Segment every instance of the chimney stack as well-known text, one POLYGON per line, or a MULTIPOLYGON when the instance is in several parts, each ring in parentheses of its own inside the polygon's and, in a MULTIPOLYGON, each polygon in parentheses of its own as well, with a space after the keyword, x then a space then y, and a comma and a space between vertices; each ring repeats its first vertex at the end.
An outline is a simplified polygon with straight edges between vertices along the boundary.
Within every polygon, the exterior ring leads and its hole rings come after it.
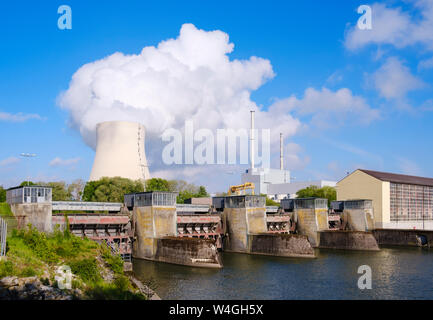
POLYGON ((281 132, 280 134, 280 170, 284 170, 283 161, 283 136, 281 132))
POLYGON ((250 157, 251 169, 254 169, 254 119, 255 111, 250 111, 251 115, 251 122, 250 141, 250 157))

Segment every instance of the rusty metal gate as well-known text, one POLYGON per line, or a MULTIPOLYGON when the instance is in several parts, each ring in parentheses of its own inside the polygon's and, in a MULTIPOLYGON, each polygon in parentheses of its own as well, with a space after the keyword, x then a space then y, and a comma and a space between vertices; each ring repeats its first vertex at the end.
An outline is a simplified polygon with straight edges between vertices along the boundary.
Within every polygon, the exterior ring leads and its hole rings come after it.
POLYGON ((6 243, 7 229, 7 225, 6 221, 1 218, 0 219, 0 257, 2 257, 6 255, 6 243))

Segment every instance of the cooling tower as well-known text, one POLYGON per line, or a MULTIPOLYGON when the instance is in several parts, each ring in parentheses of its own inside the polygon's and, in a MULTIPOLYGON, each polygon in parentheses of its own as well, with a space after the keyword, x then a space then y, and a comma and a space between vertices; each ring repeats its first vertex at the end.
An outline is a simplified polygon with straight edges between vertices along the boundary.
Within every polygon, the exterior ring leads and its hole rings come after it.
POLYGON ((98 124, 96 129, 97 139, 96 152, 93 166, 90 177, 90 181, 98 180, 103 177, 114 177, 118 176, 134 180, 142 179, 149 179, 150 176, 146 158, 144 146, 145 136, 145 129, 143 125, 135 122, 119 121, 112 121, 108 122, 103 122, 98 124))

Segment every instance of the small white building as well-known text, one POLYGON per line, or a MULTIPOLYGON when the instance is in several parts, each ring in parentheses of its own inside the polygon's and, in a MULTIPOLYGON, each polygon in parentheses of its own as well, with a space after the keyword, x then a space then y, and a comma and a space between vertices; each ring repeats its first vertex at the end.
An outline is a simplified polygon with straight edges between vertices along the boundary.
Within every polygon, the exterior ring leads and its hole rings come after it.
POLYGON ((319 180, 309 181, 301 181, 291 182, 289 169, 288 170, 257 168, 248 168, 241 178, 242 183, 251 182, 255 184, 255 188, 254 192, 256 195, 263 194, 274 200, 279 200, 287 198, 295 198, 298 190, 311 186, 316 186, 320 188, 325 186, 336 187, 336 181, 319 180))
POLYGON ((335 181, 319 180, 315 180, 313 181, 299 181, 288 183, 276 184, 272 184, 268 186, 268 192, 267 194, 270 199, 276 200, 296 198, 296 192, 302 189, 306 188, 310 186, 316 186, 320 188, 327 186, 333 187, 337 186, 335 181))
POLYGON ((254 193, 257 195, 262 194, 268 194, 268 189, 269 185, 275 184, 279 184, 290 183, 290 171, 286 170, 275 169, 265 168, 248 168, 246 172, 242 174, 241 179, 242 183, 250 182, 254 183, 255 187, 254 193))

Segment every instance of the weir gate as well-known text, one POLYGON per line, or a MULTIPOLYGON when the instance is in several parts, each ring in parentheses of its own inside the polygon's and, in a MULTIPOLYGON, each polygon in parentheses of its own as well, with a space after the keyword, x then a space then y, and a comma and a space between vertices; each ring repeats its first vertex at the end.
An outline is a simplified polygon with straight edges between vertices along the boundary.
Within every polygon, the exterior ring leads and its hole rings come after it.
MULTIPOLYGON (((378 244, 426 245, 433 246, 433 232, 426 232, 402 230, 371 230, 371 222, 373 215, 371 200, 358 200, 332 203, 330 211, 326 199, 313 198, 281 200, 281 207, 265 207, 265 197, 248 195, 240 196, 214 197, 211 204, 176 204, 176 193, 164 192, 147 192, 125 195, 124 203, 68 202, 52 201, 45 187, 42 196, 25 196, 34 194, 39 195, 39 191, 14 189, 8 200, 20 229, 30 223, 40 231, 51 232, 58 226, 62 229, 68 228, 75 235, 88 238, 106 244, 115 254, 119 254, 127 261, 138 258, 194 266, 220 268, 222 264, 219 255, 221 250, 241 253, 310 258, 314 257, 313 247, 358 250, 379 250, 378 244)), ((39 187, 31 186, 22 189, 39 187)))

